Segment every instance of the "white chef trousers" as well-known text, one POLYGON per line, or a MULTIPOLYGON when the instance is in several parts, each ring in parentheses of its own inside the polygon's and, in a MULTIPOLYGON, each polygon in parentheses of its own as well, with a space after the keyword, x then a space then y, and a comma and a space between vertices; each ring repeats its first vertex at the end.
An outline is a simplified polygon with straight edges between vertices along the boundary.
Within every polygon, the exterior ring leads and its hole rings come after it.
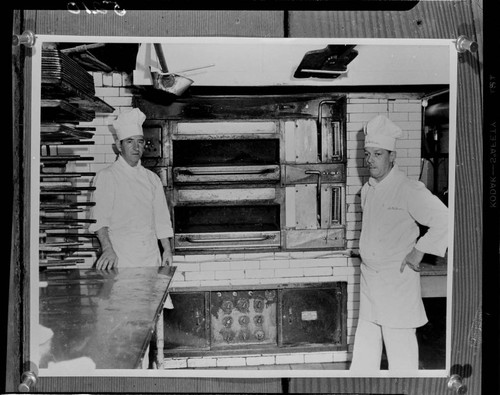
POLYGON ((363 319, 359 319, 358 325, 355 336, 352 361, 350 370, 357 371, 369 371, 380 370, 380 366, 382 354, 382 346, 385 345, 389 370, 418 370, 418 364, 419 360, 418 351, 418 345, 415 328, 392 328, 380 325, 363 319))

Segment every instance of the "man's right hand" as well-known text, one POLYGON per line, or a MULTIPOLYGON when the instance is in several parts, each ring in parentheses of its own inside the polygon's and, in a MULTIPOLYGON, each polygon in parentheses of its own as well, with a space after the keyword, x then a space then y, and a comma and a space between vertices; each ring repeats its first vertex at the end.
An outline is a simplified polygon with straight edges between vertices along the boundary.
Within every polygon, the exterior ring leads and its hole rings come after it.
POLYGON ((99 270, 109 270, 117 266, 118 266, 118 258, 115 252, 112 248, 108 248, 104 250, 99 258, 96 263, 96 268, 99 270))
POLYGON ((118 259, 117 255, 114 250, 108 234, 108 227, 102 227, 97 231, 97 235, 101 245, 102 253, 98 259, 95 266, 99 270, 109 270, 117 266, 118 266, 118 259))

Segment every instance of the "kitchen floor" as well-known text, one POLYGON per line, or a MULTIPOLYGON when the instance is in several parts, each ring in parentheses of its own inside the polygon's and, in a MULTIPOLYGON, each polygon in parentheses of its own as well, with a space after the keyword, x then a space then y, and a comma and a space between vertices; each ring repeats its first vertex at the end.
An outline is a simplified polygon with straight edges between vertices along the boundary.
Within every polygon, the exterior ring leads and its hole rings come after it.
MULTIPOLYGON (((446 311, 446 298, 425 298, 424 303, 429 322, 424 326, 417 329, 417 337, 419 344, 419 352, 420 356, 419 369, 445 369, 446 311)), ((299 364, 277 365, 250 366, 246 367, 237 366, 212 368, 210 369, 241 370, 347 370, 351 362, 341 362, 339 363, 321 363, 299 364)), ((387 369, 387 362, 384 351, 381 366, 382 371, 387 369)))

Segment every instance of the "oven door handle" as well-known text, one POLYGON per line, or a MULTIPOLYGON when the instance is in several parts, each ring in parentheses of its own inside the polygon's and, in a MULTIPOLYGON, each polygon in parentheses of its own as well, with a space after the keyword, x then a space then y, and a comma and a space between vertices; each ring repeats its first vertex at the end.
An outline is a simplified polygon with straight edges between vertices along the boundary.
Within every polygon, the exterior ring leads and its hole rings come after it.
POLYGON ((234 175, 257 174, 261 174, 272 173, 276 170, 271 168, 267 168, 265 169, 256 169, 252 170, 244 169, 235 169, 224 171, 225 170, 220 171, 206 170, 191 170, 187 169, 179 170, 179 174, 190 175, 197 175, 214 176, 221 175, 234 175))
POLYGON ((254 237, 228 238, 224 239, 220 238, 211 238, 199 239, 195 239, 191 237, 185 237, 185 240, 190 243, 195 243, 218 242, 242 242, 255 241, 255 242, 268 240, 269 239, 273 237, 272 235, 264 235, 260 237, 254 237))

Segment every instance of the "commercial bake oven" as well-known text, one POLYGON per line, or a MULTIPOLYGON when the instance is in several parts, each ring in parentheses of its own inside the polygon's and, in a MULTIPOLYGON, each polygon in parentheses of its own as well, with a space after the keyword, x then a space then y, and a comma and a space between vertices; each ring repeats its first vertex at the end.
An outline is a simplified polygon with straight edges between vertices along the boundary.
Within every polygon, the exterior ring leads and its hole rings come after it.
POLYGON ((235 120, 225 121, 214 120, 210 121, 180 121, 171 123, 172 143, 172 200, 176 250, 215 250, 237 248, 279 248, 283 199, 280 187, 280 136, 277 122, 252 120, 235 120))
POLYGON ((347 282, 342 282, 323 283, 283 284, 274 286, 266 285, 243 288, 228 286, 224 288, 198 287, 194 289, 172 290, 170 294, 176 309, 164 310, 165 355, 171 357, 194 355, 218 355, 252 350, 257 353, 308 350, 345 350, 347 346, 347 282))
POLYGON ((345 97, 307 94, 296 95, 240 96, 205 96, 180 99, 168 105, 160 104, 138 97, 136 105, 148 115, 144 127, 147 145, 143 163, 161 176, 172 214, 175 235, 174 246, 177 253, 249 250, 265 250, 345 248, 345 182, 346 178, 345 97))

